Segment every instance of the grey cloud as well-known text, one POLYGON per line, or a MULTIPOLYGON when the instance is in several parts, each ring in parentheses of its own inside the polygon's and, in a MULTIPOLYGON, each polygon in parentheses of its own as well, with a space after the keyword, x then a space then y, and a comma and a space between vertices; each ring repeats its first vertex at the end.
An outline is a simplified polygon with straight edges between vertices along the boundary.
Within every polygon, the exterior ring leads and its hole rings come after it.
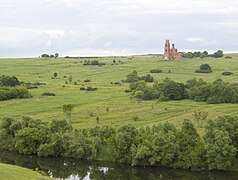
POLYGON ((79 53, 84 55, 103 54, 107 54, 150 53, 161 53, 163 48, 164 39, 169 38, 176 43, 179 50, 207 50, 212 51, 218 49, 223 49, 227 51, 237 51, 238 47, 237 43, 238 39, 238 2, 235 0, 230 0, 229 3, 219 0, 137 0, 133 1, 123 0, 114 1, 110 0, 40 0, 36 1, 24 0, 20 1, 14 0, 0 0, 0 57, 13 56, 37 56, 45 52, 58 52, 63 55, 67 55, 79 53))

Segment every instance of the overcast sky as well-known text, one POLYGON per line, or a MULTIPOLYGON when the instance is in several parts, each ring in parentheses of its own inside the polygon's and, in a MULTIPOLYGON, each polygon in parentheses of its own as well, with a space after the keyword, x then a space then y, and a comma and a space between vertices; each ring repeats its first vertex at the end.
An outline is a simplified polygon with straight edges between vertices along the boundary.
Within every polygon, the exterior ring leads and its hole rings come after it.
POLYGON ((226 52, 238 52, 238 0, 34 0, 0 0, 0 57, 27 57, 38 56, 43 53, 53 53, 58 52, 62 56, 70 55, 74 56, 97 55, 116 55, 158 53, 162 53, 165 39, 170 39, 170 41, 175 43, 179 51, 196 50, 207 50, 211 52, 221 48, 226 52))

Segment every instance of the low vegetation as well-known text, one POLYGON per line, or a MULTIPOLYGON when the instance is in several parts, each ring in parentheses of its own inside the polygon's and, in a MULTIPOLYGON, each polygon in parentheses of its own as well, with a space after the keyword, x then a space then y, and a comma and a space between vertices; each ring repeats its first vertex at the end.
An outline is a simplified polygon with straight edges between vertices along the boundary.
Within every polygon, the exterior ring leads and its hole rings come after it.
POLYGON ((55 96, 55 93, 51 92, 45 92, 41 95, 44 96, 55 96))
POLYGON ((99 60, 95 60, 89 61, 91 60, 85 60, 83 64, 83 65, 87 66, 85 65, 98 66, 102 66, 107 64, 97 61, 99 60))
POLYGON ((222 75, 227 76, 232 75, 234 73, 232 72, 223 72, 222 75))
POLYGON ((158 69, 154 69, 150 70, 150 73, 162 73, 162 70, 158 69))

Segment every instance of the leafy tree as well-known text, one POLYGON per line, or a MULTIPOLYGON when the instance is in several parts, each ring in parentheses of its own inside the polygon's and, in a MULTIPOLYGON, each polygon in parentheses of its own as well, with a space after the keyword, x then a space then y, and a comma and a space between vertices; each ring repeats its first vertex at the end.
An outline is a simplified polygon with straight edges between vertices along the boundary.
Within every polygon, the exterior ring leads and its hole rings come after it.
POLYGON ((19 87, 12 88, 11 87, 10 92, 14 98, 20 99, 24 99, 32 97, 31 96, 31 95, 27 88, 24 86, 17 86, 19 87))
POLYGON ((69 131, 73 130, 72 129, 72 127, 70 123, 71 122, 69 122, 66 120, 53 120, 50 124, 50 130, 55 133, 63 133, 69 131))
POLYGON ((69 120, 71 118, 71 114, 74 107, 74 105, 72 104, 64 104, 63 107, 63 112, 66 116, 69 120))
POLYGON ((207 64, 202 64, 200 67, 200 69, 195 71, 195 73, 211 73, 212 72, 212 68, 207 64))
POLYGON ((0 127, 0 149, 13 150, 15 149, 15 137, 18 131, 21 130, 21 124, 17 121, 15 119, 9 118, 4 118, 1 120, 0 127))
POLYGON ((43 54, 42 53, 41 58, 49 58, 51 56, 47 54, 43 54))
POLYGON ((195 113, 193 115, 195 120, 199 125, 201 128, 201 122, 205 120, 206 120, 206 119, 208 115, 208 113, 199 109, 193 112, 195 113))
POLYGON ((186 99, 187 97, 187 92, 184 85, 181 83, 176 83, 176 82, 171 80, 167 78, 168 79, 163 80, 163 82, 158 84, 154 84, 154 88, 159 92, 160 96, 162 95, 166 97, 170 100, 177 100, 186 99))
POLYGON ((139 78, 137 71, 135 69, 133 72, 127 75, 126 83, 127 82, 131 83, 134 82, 139 81, 140 80, 140 76, 139 78))
POLYGON ((125 125, 120 127, 112 138, 110 144, 113 158, 118 161, 121 162, 126 163, 130 163, 131 161, 131 148, 134 143, 136 143, 136 138, 138 134, 138 130, 134 127, 130 125, 125 125))
POLYGON ((97 115, 96 120, 97 125, 99 125, 99 120, 100 120, 98 116, 97 115))
POLYGON ((182 126, 181 130, 178 135, 179 151, 178 161, 177 161, 175 165, 176 167, 187 168, 191 168, 192 164, 191 154, 194 147, 196 147, 199 141, 200 141, 200 137, 191 121, 186 119, 185 119, 182 126))
POLYGON ((131 83, 129 87, 130 87, 131 90, 142 90, 143 91, 147 86, 147 84, 143 81, 139 81, 131 83))
POLYGON ((102 141, 104 142, 109 140, 115 133, 115 129, 110 126, 105 125, 103 126, 99 129, 98 135, 101 140, 102 141))
POLYGON ((0 77, 0 86, 16 86, 20 85, 20 83, 17 77, 13 76, 12 77, 3 75, 1 76, 0 77))
POLYGON ((36 154, 40 145, 41 144, 46 143, 49 138, 47 129, 40 128, 24 128, 17 133, 16 138, 16 148, 20 153, 27 154, 36 154))
POLYGON ((189 53, 183 53, 183 57, 192 59, 194 56, 195 55, 191 52, 187 52, 189 53))
POLYGON ((208 57, 208 53, 209 52, 205 51, 204 52, 200 54, 200 58, 202 59, 208 57))
POLYGON ((153 82, 154 80, 154 78, 149 74, 145 75, 147 76, 143 76, 139 79, 146 81, 144 82, 153 82))
POLYGON ((59 53, 55 53, 55 56, 53 57, 58 58, 59 57, 59 53))
POLYGON ((192 53, 194 54, 194 57, 201 57, 201 54, 203 54, 199 51, 197 52, 192 53))
POLYGON ((91 63, 91 65, 99 65, 100 64, 98 60, 93 60, 91 63))
POLYGON ((218 130, 214 130, 214 138, 209 142, 208 143, 206 147, 207 153, 207 159, 208 167, 210 170, 214 169, 221 170, 225 170, 231 167, 232 163, 233 160, 235 159, 236 149, 231 143, 232 142, 227 132, 222 131, 218 130))
POLYGON ((203 70, 212 71, 211 67, 207 64, 203 64, 200 66, 200 70, 203 70))
POLYGON ((71 84, 73 78, 71 74, 68 79, 71 84))
POLYGON ((58 74, 57 73, 56 71, 54 74, 54 78, 56 78, 58 74))
POLYGON ((223 51, 221 50, 219 50, 213 54, 214 59, 215 58, 218 58, 223 57, 223 51))
POLYGON ((212 143, 212 141, 215 137, 214 136, 214 132, 217 128, 217 130, 226 131, 231 139, 232 140, 232 144, 237 148, 238 148, 238 119, 237 117, 229 116, 225 115, 227 116, 221 116, 219 117, 214 121, 209 120, 206 127, 205 140, 210 143, 212 143))

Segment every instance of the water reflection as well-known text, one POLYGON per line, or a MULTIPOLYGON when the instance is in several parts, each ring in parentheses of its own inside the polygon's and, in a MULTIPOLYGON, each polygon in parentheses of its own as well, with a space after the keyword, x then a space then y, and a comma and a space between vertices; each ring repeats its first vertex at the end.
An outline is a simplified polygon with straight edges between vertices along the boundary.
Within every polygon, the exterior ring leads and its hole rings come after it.
POLYGON ((60 179, 79 180, 102 180, 106 179, 111 180, 140 180, 149 179, 153 180, 156 179, 169 180, 167 179, 174 180, 225 180, 223 179, 235 180, 237 179, 238 173, 234 172, 194 172, 182 170, 176 170, 169 168, 149 167, 151 168, 135 167, 131 167, 127 165, 107 162, 89 161, 85 161, 73 159, 59 158, 40 158, 33 156, 19 155, 21 154, 5 151, 0 151, 0 162, 5 163, 12 164, 32 169, 36 169, 37 168, 52 177, 60 179))

